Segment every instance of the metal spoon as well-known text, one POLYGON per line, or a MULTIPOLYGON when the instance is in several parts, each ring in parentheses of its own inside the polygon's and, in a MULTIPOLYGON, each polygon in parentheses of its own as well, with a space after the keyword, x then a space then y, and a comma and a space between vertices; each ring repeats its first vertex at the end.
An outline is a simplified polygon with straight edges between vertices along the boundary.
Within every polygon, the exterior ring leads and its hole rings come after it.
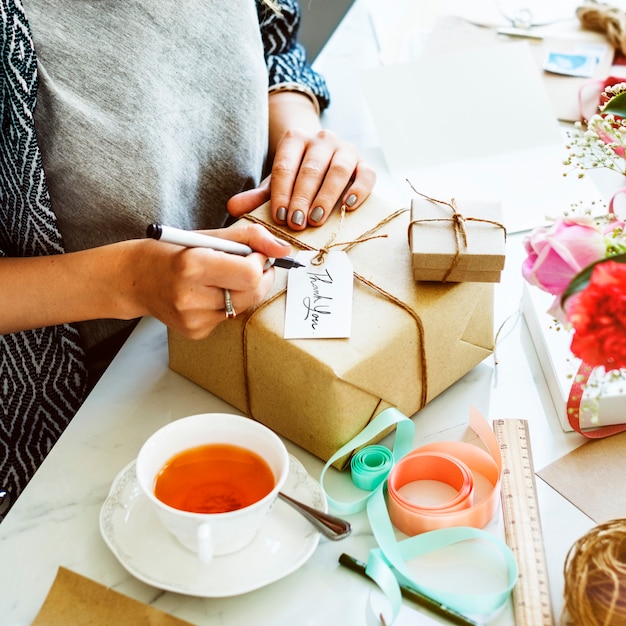
POLYGON ((281 492, 277 495, 299 512, 316 528, 326 537, 332 540, 339 540, 348 536, 351 532, 351 526, 349 522, 340 518, 331 515, 300 502, 281 492))

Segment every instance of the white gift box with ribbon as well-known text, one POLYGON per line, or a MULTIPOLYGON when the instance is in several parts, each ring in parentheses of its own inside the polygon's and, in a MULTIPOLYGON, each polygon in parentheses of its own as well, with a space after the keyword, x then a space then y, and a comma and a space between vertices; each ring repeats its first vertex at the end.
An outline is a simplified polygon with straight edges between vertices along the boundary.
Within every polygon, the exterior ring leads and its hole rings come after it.
MULTIPOLYGON (((559 324, 547 311, 553 300, 553 295, 524 283, 523 287, 522 310, 561 426, 564 431, 573 431, 574 429, 568 417, 568 402, 572 386, 576 381, 581 364, 581 360, 573 355, 570 350, 572 331, 559 324)), ((585 385, 582 400, 580 404, 580 427, 585 430, 601 426, 626 423, 626 378, 606 376, 602 368, 595 368, 585 385)))

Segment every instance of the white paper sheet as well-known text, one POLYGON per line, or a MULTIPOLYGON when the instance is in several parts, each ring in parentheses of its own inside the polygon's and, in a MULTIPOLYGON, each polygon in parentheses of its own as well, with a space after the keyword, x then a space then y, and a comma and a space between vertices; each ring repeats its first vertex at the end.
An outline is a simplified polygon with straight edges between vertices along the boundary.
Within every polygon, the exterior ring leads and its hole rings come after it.
POLYGON ((388 168, 398 183, 408 178, 419 191, 432 197, 502 201, 506 230, 513 232, 529 229, 546 222, 546 216, 560 215, 574 203, 597 201, 602 197, 589 178, 580 180, 574 174, 564 177, 565 141, 527 43, 514 42, 425 57, 413 62, 377 68, 363 74, 363 88, 371 111, 388 168))

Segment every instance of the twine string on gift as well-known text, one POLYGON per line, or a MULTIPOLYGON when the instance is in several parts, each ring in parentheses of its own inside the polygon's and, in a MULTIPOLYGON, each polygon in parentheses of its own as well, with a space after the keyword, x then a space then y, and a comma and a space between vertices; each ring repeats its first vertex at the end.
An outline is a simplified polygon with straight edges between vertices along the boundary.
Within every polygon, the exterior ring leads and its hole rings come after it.
MULTIPOLYGON (((362 283, 408 313, 416 322, 419 348, 419 362, 421 377, 420 409, 426 405, 428 394, 428 386, 427 363, 424 342, 424 328, 421 318, 411 307, 395 296, 358 273, 353 272, 355 278, 362 283)), ((243 361, 244 383, 246 398, 246 413, 252 417, 248 368, 248 332, 249 324, 254 316, 285 293, 286 287, 268 298, 245 316, 241 316, 243 324, 243 361)), ((405 207, 388 215, 371 228, 351 241, 334 243, 332 240, 323 247, 328 251, 333 246, 344 246, 344 252, 359 244, 378 238, 386 238, 386 234, 375 235, 377 230, 408 211, 405 207)), ((241 218, 260 224, 277 236, 302 249, 312 251, 316 249, 277 227, 261 220, 255 216, 248 214, 241 218)))
POLYGON ((452 212, 451 217, 435 218, 428 218, 411 220, 408 227, 408 233, 409 245, 412 246, 412 225, 427 222, 452 222, 453 230, 455 241, 455 252, 450 265, 444 275, 441 282, 446 282, 459 263, 461 259, 462 252, 467 248, 467 234, 465 226, 465 222, 472 221, 491 224, 503 230, 506 241, 506 229, 503 224, 496 221, 487 219, 463 216, 457 209, 456 199, 452 198, 450 202, 445 201, 433 198, 416 190, 412 184, 407 178, 407 181, 413 191, 418 195, 433 203, 441 204, 450 208, 452 212))
POLYGON ((626 519, 615 519, 599 525, 584 535, 571 546, 566 557, 564 568, 565 585, 563 623, 578 626, 610 626, 626 623, 626 519))
POLYGON ((422 321, 418 314, 410 307, 405 303, 390 293, 386 291, 371 281, 355 272, 354 273, 355 278, 379 293, 384 297, 407 312, 415 321, 418 330, 419 348, 419 354, 420 366, 422 374, 422 378, 420 404, 420 409, 426 405, 427 399, 427 363, 424 342, 424 329, 422 321))
POLYGON ((336 230, 332 232, 331 236, 329 240, 326 245, 321 248, 316 256, 311 260, 311 264, 315 266, 319 266, 323 264, 326 255, 330 249, 335 245, 334 242, 336 238, 339 231, 340 231, 344 221, 346 210, 346 205, 342 204, 340 208, 340 221, 338 226, 336 230))
POLYGON ((253 215, 245 215, 243 219, 262 225, 273 234, 293 245, 309 251, 313 251, 317 250, 318 253, 310 263, 317 266, 323 264, 325 256, 332 248, 342 246, 346 252, 356 245, 370 240, 382 238, 387 238, 387 234, 373 234, 383 226, 409 209, 401 209, 389 215, 378 223, 373 227, 353 240, 338 242, 334 241, 342 225, 345 214, 345 205, 342 206, 341 220, 338 229, 334 231, 326 244, 320 248, 316 249, 290 234, 285 232, 278 227, 267 223, 253 215))

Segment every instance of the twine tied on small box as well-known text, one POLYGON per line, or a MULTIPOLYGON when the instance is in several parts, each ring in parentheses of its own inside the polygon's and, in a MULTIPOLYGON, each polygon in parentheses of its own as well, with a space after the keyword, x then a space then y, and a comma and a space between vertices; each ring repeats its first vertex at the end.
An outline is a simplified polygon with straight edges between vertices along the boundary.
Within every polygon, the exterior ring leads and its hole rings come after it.
POLYGON ((472 221, 491 224, 503 230, 505 239, 507 234, 506 229, 503 224, 494 220, 474 217, 465 217, 458 211, 456 201, 453 197, 449 202, 430 197, 416 190, 408 179, 407 181, 413 191, 418 195, 433 203, 441 204, 450 208, 452 212, 451 217, 433 218, 428 218, 411 220, 408 227, 408 235, 409 245, 412 246, 412 225, 427 222, 449 222, 452 224, 455 241, 455 251, 450 265, 442 278, 441 282, 446 282, 459 263, 461 258, 462 252, 467 249, 467 234, 465 226, 465 222, 472 221))

